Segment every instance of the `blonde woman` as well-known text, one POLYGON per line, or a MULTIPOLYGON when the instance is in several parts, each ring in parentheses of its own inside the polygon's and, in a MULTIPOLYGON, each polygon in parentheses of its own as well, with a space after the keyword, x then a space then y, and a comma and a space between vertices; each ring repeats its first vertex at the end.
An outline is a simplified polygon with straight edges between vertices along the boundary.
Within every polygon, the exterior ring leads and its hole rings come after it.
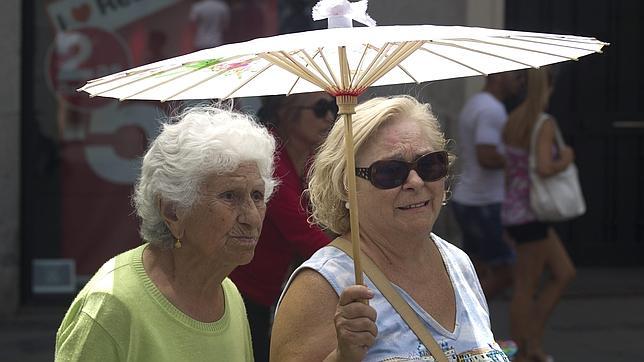
POLYGON ((530 182, 528 166, 531 137, 535 125, 540 118, 546 119, 538 131, 535 148, 538 174, 542 177, 548 177, 563 171, 575 160, 573 150, 567 146, 560 149, 556 146, 555 132, 556 120, 545 112, 553 89, 552 73, 543 69, 529 69, 527 79, 527 92, 525 100, 510 114, 503 133, 503 140, 506 146, 506 195, 502 208, 502 221, 509 235, 515 240, 517 256, 515 273, 514 294, 511 303, 511 336, 519 344, 519 352, 514 361, 548 361, 553 359, 542 350, 542 341, 546 322, 559 300, 563 292, 575 275, 575 268, 560 239, 552 226, 538 220, 530 207, 530 182), (547 268, 550 276, 537 294, 542 275, 547 268))
MULTIPOLYGON (((436 340, 443 352, 450 360, 507 361, 507 357, 495 342, 491 331, 487 304, 471 261, 464 252, 431 232, 445 199, 445 182, 452 160, 446 149, 446 140, 437 120, 428 105, 408 96, 371 99, 358 106, 353 121, 356 161, 358 203, 362 253, 373 261, 418 316, 420 323, 436 340)), ((293 273, 279 303, 272 332, 271 361, 406 361, 431 360, 430 353, 369 278, 365 278, 366 287, 354 285, 353 262, 347 254, 331 245, 321 249, 293 273), (369 298, 369 306, 359 302, 369 298)), ((344 122, 337 122, 317 154, 310 172, 309 193, 315 219, 345 239, 349 238, 349 215, 345 183, 344 122)))

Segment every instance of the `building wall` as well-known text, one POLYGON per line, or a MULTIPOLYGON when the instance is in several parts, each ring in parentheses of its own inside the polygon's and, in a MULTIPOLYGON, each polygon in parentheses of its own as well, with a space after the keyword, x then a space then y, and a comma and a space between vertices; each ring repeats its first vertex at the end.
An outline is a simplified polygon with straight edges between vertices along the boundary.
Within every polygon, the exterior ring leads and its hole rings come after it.
POLYGON ((11 314, 16 310, 19 302, 19 286, 20 252, 19 241, 20 209, 19 205, 20 195, 20 169, 19 165, 20 145, 20 92, 21 86, 20 71, 21 49, 21 0, 5 0, 0 2, 0 33, 3 39, 0 43, 0 50, 3 65, 0 69, 0 78, 3 84, 0 88, 0 124, 2 128, 0 132, 0 296, 0 316, 11 314))

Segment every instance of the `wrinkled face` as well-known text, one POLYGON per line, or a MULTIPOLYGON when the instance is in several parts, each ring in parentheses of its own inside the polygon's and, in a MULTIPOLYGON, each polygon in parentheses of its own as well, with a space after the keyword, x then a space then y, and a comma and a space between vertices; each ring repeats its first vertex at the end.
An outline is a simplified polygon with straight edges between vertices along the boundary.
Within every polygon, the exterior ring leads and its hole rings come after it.
POLYGON ((253 257, 265 214, 266 206, 264 201, 265 185, 257 166, 254 162, 241 163, 237 169, 232 172, 222 175, 211 175, 203 186, 197 203, 190 212, 182 217, 182 223, 184 234, 182 240, 186 247, 195 247, 206 257, 213 257, 227 265, 237 266, 249 263, 253 257))
POLYGON ((298 94, 293 102, 289 104, 282 114, 285 119, 279 122, 283 123, 284 130, 288 139, 295 139, 311 147, 316 147, 324 141, 334 123, 336 115, 335 101, 333 97, 325 93, 316 93, 298 94))
MULTIPOLYGON (((368 180, 357 178, 357 184, 360 222, 361 228, 368 232, 398 238, 405 235, 416 236, 428 236, 438 215, 441 208, 444 195, 445 178, 432 182, 424 182, 413 169, 400 187, 385 190, 374 187, 368 180)), ((374 162, 380 160, 401 160, 410 162, 425 154, 436 150, 432 148, 427 136, 417 122, 403 118, 390 121, 384 125, 372 139, 364 145, 356 159, 356 167, 368 167, 374 162)))

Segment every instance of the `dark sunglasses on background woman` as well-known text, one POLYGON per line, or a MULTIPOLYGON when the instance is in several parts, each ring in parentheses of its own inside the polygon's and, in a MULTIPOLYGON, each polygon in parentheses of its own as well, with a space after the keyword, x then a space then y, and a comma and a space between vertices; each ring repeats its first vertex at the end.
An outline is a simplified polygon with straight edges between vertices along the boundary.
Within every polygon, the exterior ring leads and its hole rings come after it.
POLYGON ((337 118, 339 109, 335 101, 335 100, 320 99, 315 103, 311 106, 302 106, 297 108, 306 109, 311 109, 316 117, 321 119, 325 118, 330 111, 335 121, 337 118))

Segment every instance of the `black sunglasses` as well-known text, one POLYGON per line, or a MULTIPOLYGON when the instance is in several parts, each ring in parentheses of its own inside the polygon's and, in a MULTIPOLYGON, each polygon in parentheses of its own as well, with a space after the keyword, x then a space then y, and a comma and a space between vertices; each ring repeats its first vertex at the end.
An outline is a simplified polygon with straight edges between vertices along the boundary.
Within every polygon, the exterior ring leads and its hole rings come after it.
POLYGON ((423 181, 428 182, 436 181, 446 176, 448 171, 448 153, 445 151, 437 151, 428 153, 419 157, 412 162, 408 162, 397 160, 380 160, 375 162, 367 168, 356 168, 356 176, 368 180, 376 187, 380 189, 391 189, 402 185, 408 177, 411 170, 416 171, 423 181))
POLYGON ((326 117, 329 111, 332 114, 334 119, 337 119, 339 109, 335 101, 336 100, 331 100, 321 99, 311 106, 302 106, 297 108, 299 108, 312 110, 315 116, 321 119, 326 117))

